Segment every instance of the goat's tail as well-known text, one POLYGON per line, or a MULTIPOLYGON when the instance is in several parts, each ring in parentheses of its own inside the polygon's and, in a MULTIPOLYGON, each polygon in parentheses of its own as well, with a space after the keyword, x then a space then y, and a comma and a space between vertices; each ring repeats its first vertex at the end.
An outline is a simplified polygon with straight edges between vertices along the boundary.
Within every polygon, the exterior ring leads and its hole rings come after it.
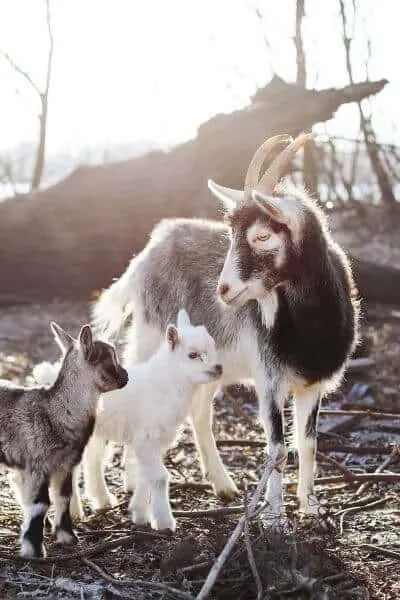
POLYGON ((34 366, 32 373, 32 375, 37 384, 48 387, 53 385, 58 375, 60 368, 60 363, 52 363, 45 361, 34 366))
POLYGON ((92 311, 92 323, 97 333, 104 334, 110 338, 116 338, 128 316, 132 313, 132 304, 134 291, 133 276, 135 269, 135 259, 133 259, 130 264, 121 277, 112 283, 110 287, 105 290, 95 304, 92 311))

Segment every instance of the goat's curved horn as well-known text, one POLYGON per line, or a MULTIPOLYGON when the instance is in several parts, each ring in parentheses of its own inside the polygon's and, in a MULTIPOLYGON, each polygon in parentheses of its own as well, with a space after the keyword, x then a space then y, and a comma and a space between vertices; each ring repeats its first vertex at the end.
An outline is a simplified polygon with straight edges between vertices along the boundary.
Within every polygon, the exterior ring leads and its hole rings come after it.
POLYGON ((315 138, 317 134, 311 133, 307 133, 299 136, 276 157, 264 174, 262 178, 261 178, 257 187, 265 193, 272 194, 286 167, 296 152, 309 141, 315 138))
POLYGON ((267 157, 275 146, 282 143, 288 143, 294 141, 289 135, 276 135, 266 140, 257 150, 253 156, 247 171, 244 187, 244 197, 245 201, 250 199, 251 190, 258 186, 258 183, 261 169, 267 157))

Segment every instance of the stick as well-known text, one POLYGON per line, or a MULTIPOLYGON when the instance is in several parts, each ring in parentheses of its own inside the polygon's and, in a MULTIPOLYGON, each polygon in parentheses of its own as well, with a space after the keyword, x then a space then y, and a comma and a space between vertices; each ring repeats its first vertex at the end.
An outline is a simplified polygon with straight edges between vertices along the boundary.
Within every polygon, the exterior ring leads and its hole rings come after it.
POLYGON ((234 514, 242 514, 244 509, 244 505, 240 505, 236 506, 228 507, 223 507, 216 509, 209 509, 193 511, 179 510, 174 510, 172 514, 176 517, 189 517, 187 518, 196 517, 216 517, 234 514))
MULTIPOLYGON (((239 521, 227 542, 224 548, 214 563, 199 593, 195 600, 205 600, 209 595, 229 555, 244 529, 246 518, 244 514, 239 521)), ((277 457, 269 457, 266 464, 262 477, 257 487, 249 504, 248 509, 249 517, 252 517, 255 510, 267 484, 269 478, 275 466, 279 463, 283 462, 284 458, 278 455, 277 457)))
POLYGON ((377 500, 368 504, 349 508, 337 512, 336 515, 340 514, 340 535, 344 534, 343 533, 344 519, 346 515, 350 514, 355 513, 384 504, 390 498, 386 497, 385 498, 377 500))
POLYGON ((317 451, 317 458, 322 461, 324 461, 329 464, 333 466, 343 473, 349 477, 352 477, 352 473, 348 468, 341 464, 339 462, 328 456, 319 451, 317 451))
POLYGON ((345 474, 338 476, 319 478, 315 480, 315 485, 322 485, 334 483, 340 483, 344 482, 351 483, 360 481, 363 482, 369 481, 372 482, 382 481, 389 482, 400 482, 400 474, 380 474, 382 473, 361 474, 351 473, 351 477, 345 474))
MULTIPOLYGON (((62 562, 74 559, 80 559, 98 554, 107 550, 126 545, 141 538, 148 539, 169 539, 170 535, 165 535, 155 532, 136 531, 136 532, 121 538, 102 542, 84 550, 73 552, 69 554, 64 554, 45 557, 39 557, 25 558, 17 556, 11 557, 15 560, 25 562, 32 561, 40 563, 53 563, 62 562)), ((10 560, 1 557, 0 561, 10 560)))
POLYGON ((369 358, 359 358, 357 359, 351 359, 348 361, 346 371, 349 373, 360 370, 361 369, 365 369, 370 367, 375 366, 375 362, 373 359, 369 358))
POLYGON ((257 589, 257 600, 262 600, 263 594, 263 588, 262 583, 257 567, 251 543, 249 528, 249 522, 248 503, 246 497, 245 504, 245 513, 244 530, 245 544, 248 556, 249 563, 251 568, 256 585, 257 589))
MULTIPOLYGON (((393 451, 391 455, 386 458, 381 465, 376 468, 375 473, 380 473, 384 471, 387 466, 391 463, 395 456, 399 456, 397 452, 393 451)), ((370 484, 370 482, 365 482, 359 487, 355 493, 355 497, 362 495, 368 488, 370 484)))
POLYGON ((190 594, 169 586, 163 583, 138 580, 119 580, 110 576, 95 563, 87 558, 83 558, 82 561, 87 565, 94 570, 104 579, 108 582, 114 585, 125 586, 140 586, 163 591, 174 595, 178 598, 182 598, 184 600, 193 600, 193 598, 190 594))
POLYGON ((400 560, 400 553, 390 550, 373 545, 369 544, 362 544, 357 547, 362 548, 364 548, 378 552, 381 554, 395 559, 400 560))

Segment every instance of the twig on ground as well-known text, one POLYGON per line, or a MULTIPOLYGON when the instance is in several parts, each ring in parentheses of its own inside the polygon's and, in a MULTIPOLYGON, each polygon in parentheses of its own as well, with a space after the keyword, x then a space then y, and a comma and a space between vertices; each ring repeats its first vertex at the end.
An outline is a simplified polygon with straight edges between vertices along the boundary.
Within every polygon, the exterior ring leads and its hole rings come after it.
POLYGON ((334 459, 326 455, 319 451, 317 451, 317 458, 322 461, 329 464, 337 469, 347 476, 352 477, 352 472, 346 467, 334 459))
MULTIPOLYGON (((247 515, 243 515, 239 521, 220 554, 217 558, 206 579, 199 593, 195 600, 205 600, 209 595, 229 555, 240 536, 243 531, 247 515)), ((267 484, 269 478, 273 470, 277 464, 283 462, 284 457, 279 455, 277 456, 269 457, 266 464, 262 477, 253 495, 248 507, 248 514, 251 519, 267 484)))
POLYGON ((356 506, 339 511, 334 514, 340 515, 340 535, 344 534, 343 533, 344 519, 348 514, 353 514, 358 512, 379 506, 386 503, 391 497, 386 497, 367 504, 359 506, 356 506))
POLYGON ((261 600, 263 596, 263 588, 262 583, 257 567, 251 543, 249 528, 249 519, 248 502, 246 496, 245 501, 245 506, 244 534, 245 544, 246 548, 249 562, 256 585, 257 589, 257 600, 261 600))
POLYGON ((396 559, 396 560, 400 560, 400 553, 377 546, 369 544, 361 544, 356 547, 359 548, 363 548, 368 549, 372 551, 375 551, 385 556, 396 559))
MULTIPOLYGON (((391 464, 394 459, 394 458, 399 457, 399 453, 395 448, 392 452, 392 454, 387 457, 383 462, 383 463, 376 468, 375 473, 381 473, 391 464)), ((370 484, 370 482, 365 482, 358 488, 354 495, 356 497, 361 496, 368 488, 370 484)))
POLYGON ((212 566, 213 562, 211 561, 202 561, 204 562, 197 563, 178 569, 179 573, 185 574, 185 575, 212 566))
POLYGON ((348 361, 346 370, 348 374, 349 373, 363 369, 364 369, 375 366, 375 360, 370 358, 358 358, 356 359, 351 359, 348 361))
POLYGON ((183 510, 174 510, 172 514, 176 517, 186 517, 190 518, 203 517, 216 517, 229 515, 234 514, 242 514, 244 509, 244 505, 239 505, 237 506, 227 507, 223 507, 216 509, 194 510, 195 511, 183 510))
POLYGON ((367 482, 365 481, 373 482, 382 481, 394 483, 395 482, 400 482, 400 474, 395 473, 391 474, 371 473, 372 474, 364 473, 360 474, 351 472, 351 476, 344 474, 337 476, 318 478, 314 481, 316 485, 323 485, 337 483, 344 483, 367 482))
POLYGON ((103 579, 112 584, 120 586, 139 586, 163 591, 176 597, 185 600, 193 600, 193 596, 186 592, 169 586, 160 582, 137 580, 118 580, 109 575, 95 563, 87 558, 83 558, 82 561, 88 566, 97 572, 103 579))
POLYGON ((45 557, 25 558, 17 556, 7 557, 7 559, 0 557, 1 562, 7 561, 11 558, 16 561, 42 563, 52 563, 63 562, 74 559, 81 559, 89 556, 93 556, 100 553, 117 547, 126 545, 133 541, 138 541, 140 538, 145 539, 166 539, 170 537, 169 535, 164 535, 157 532, 150 532, 137 530, 136 532, 121 538, 111 540, 102 542, 86 549, 70 553, 45 557))

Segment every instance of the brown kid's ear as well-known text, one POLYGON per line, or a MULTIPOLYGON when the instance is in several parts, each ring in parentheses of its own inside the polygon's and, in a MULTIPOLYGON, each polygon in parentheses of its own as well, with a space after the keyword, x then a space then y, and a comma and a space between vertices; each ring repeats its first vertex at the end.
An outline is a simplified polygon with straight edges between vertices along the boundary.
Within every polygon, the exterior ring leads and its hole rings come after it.
POLYGON ((166 339, 172 350, 175 350, 179 343, 179 336, 177 328, 173 324, 169 324, 167 328, 166 333, 166 339))
POLYGON ((79 342, 81 346, 84 357, 87 360, 89 360, 93 352, 93 340, 92 333, 91 329, 89 325, 84 325, 81 330, 79 336, 79 342))
POLYGON ((75 342, 74 338, 62 329, 56 322, 52 321, 50 324, 55 340, 64 354, 73 346, 75 342))

